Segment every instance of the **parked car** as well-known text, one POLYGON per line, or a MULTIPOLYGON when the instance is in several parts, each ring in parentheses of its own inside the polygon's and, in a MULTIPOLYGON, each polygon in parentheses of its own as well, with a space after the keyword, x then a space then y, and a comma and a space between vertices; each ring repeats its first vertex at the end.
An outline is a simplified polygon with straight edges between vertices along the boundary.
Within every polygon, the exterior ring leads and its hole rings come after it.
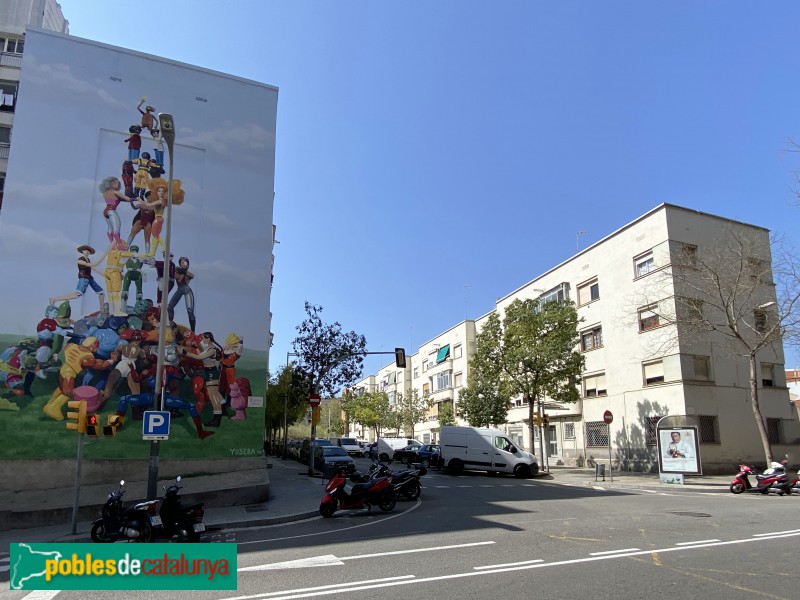
POLYGON ((437 444, 425 444, 417 450, 414 462, 418 462, 423 466, 428 467, 432 465, 438 465, 441 447, 437 444))
POLYGON ((332 446, 315 447, 314 468, 327 474, 333 474, 337 468, 342 467, 346 468, 347 472, 351 473, 355 471, 355 462, 342 447, 332 446))
POLYGON ((303 440, 296 439, 287 441, 287 456, 296 460, 299 460, 299 451, 303 440))
MULTIPOLYGON (((310 438, 305 438, 302 442, 299 452, 299 458, 300 462, 304 464, 308 464, 309 462, 310 445, 311 441, 310 438)), ((332 446, 330 440, 322 438, 316 438, 314 442, 315 448, 319 447, 328 446, 332 446)))
POLYGON ((395 450, 392 457, 393 460, 398 462, 412 464, 416 458, 417 452, 422 446, 420 443, 416 442, 399 449, 395 450))
POLYGON ((418 446, 422 445, 420 442, 412 438, 383 437, 377 439, 377 449, 378 459, 382 462, 391 462, 394 458, 394 453, 398 450, 404 449, 405 447, 416 444, 418 446))
POLYGON ((331 438, 332 445, 342 447, 350 456, 361 457, 363 453, 362 449, 355 438, 331 438))

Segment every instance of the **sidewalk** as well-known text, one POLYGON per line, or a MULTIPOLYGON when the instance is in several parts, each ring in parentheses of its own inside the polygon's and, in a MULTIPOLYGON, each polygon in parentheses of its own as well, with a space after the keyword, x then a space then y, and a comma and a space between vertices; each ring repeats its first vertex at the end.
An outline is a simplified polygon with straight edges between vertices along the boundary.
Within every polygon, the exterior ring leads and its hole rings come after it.
MULTIPOLYGON (((266 471, 269 482, 269 501, 257 504, 237 504, 205 510, 205 522, 210 536, 224 528, 270 525, 311 518, 318 515, 319 503, 324 494, 324 478, 307 476, 308 467, 292 459, 284 460, 270 456, 267 462, 272 466, 266 471)), ((606 472, 605 481, 599 476, 595 482, 595 470, 588 468, 551 467, 550 473, 537 476, 536 481, 600 487, 607 489, 647 489, 660 492, 707 492, 726 493, 732 476, 716 476, 686 477, 684 485, 661 483, 657 474, 629 472, 606 472)), ((4 545, 10 542, 89 542, 92 520, 78 521, 76 535, 71 535, 71 515, 59 525, 0 531, 0 542, 4 545)), ((235 491, 231 486, 247 484, 249 477, 239 474, 187 478, 182 481, 183 487, 182 494, 189 502, 191 494, 206 488, 206 493, 221 493, 226 490, 207 490, 215 486, 235 491)), ((40 511, 48 502, 59 506, 63 505, 52 494, 37 497, 37 507, 40 511)), ((25 494, 20 494, 16 502, 26 502, 25 494)), ((131 500, 138 498, 137 494, 128 494, 131 500)), ((105 494, 112 490, 104 489, 105 494)))

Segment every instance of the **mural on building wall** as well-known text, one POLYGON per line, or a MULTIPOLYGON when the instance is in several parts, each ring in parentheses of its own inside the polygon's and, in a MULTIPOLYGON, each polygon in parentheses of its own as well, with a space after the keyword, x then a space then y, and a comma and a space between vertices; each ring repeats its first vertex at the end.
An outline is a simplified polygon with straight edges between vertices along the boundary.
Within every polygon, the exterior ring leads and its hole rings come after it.
POLYGON ((160 318, 165 310, 169 319, 163 377, 166 409, 172 413, 172 433, 160 452, 167 457, 223 457, 261 454, 267 359, 276 89, 67 37, 34 31, 27 41, 4 204, 0 219, 0 276, 5 283, 0 292, 0 426, 5 442, 0 455, 11 457, 61 457, 74 452, 75 432, 66 428, 68 401, 85 398, 87 409, 107 431, 86 448, 86 456, 142 458, 150 449, 142 439, 142 413, 153 407, 160 318), (159 128, 158 112, 173 113, 177 130, 170 169, 170 147, 159 128), (225 121, 208 119, 214 102, 224 99, 236 116, 225 121), (172 197, 170 256, 165 255, 167 200, 172 197))

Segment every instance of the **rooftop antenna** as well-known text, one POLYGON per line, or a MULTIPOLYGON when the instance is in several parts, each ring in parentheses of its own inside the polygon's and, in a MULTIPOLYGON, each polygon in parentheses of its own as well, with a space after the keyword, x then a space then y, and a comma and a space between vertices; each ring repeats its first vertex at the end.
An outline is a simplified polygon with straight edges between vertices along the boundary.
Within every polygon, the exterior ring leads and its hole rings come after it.
POLYGON ((586 230, 580 230, 576 232, 576 252, 579 251, 579 242, 580 236, 587 234, 589 232, 586 230))
POLYGON ((465 316, 465 322, 468 318, 467 313, 467 290, 472 286, 469 284, 464 284, 464 296, 465 316))

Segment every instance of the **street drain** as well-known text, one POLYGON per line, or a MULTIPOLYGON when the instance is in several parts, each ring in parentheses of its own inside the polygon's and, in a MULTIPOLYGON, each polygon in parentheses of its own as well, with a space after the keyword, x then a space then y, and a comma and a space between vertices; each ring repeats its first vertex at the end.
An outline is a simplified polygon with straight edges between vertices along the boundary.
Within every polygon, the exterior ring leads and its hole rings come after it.
POLYGON ((711 517, 711 515, 706 513, 697 512, 681 511, 668 511, 668 514, 672 514, 678 516, 696 517, 700 518, 705 517, 711 517))

